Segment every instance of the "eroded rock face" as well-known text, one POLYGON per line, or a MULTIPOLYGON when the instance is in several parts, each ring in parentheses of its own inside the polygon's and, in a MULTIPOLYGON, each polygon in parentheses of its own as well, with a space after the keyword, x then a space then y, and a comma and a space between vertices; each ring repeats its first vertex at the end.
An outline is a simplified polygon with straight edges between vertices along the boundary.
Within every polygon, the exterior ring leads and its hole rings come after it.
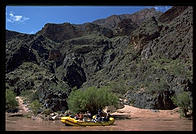
MULTIPOLYGON (((17 95, 21 95, 22 92, 28 90, 35 90, 34 97, 35 95, 34 99, 39 99, 40 103, 46 108, 48 108, 54 111, 61 111, 63 107, 63 109, 67 109, 67 106, 66 99, 71 91, 70 92, 70 87, 64 82, 59 80, 50 72, 47 69, 40 67, 36 64, 34 64, 30 62, 24 62, 23 64, 18 67, 18 68, 11 72, 6 74, 6 89, 9 89, 14 91, 17 95)), ((33 96, 32 95, 29 94, 29 96, 33 96)))
POLYGON ((147 55, 156 55, 163 56, 169 58, 175 59, 180 58, 184 60, 187 59, 192 59, 192 52, 191 52, 193 44, 192 43, 193 41, 191 35, 192 37, 192 30, 193 30, 191 25, 193 20, 192 19, 192 11, 187 8, 182 14, 177 17, 172 21, 171 21, 169 25, 165 25, 163 26, 161 31, 160 32, 160 37, 156 39, 149 42, 150 43, 146 45, 142 52, 144 56, 147 55), (189 49, 189 50, 187 49, 188 47, 189 49), (163 46, 165 47, 160 47, 163 46))
POLYGON ((57 24, 52 24, 48 23, 43 27, 41 31, 38 32, 38 34, 40 34, 52 40, 53 41, 58 42, 62 42, 62 41, 87 35, 92 33, 101 34, 107 37, 111 38, 113 35, 113 34, 112 30, 108 29, 109 28, 104 28, 98 25, 91 23, 87 23, 79 25, 73 25, 69 23, 57 24))
POLYGON ((67 105, 67 104, 66 100, 70 91, 68 90, 70 89, 65 89, 69 86, 64 85, 65 87, 62 86, 61 88, 64 88, 64 91, 63 89, 59 90, 60 89, 55 89, 56 86, 53 86, 58 84, 46 79, 40 87, 38 91, 37 89, 37 93, 39 96, 39 101, 42 102, 43 106, 48 109, 51 109, 53 111, 61 111, 68 108, 67 105))
POLYGON ((132 105, 136 107, 150 109, 155 109, 170 110, 176 108, 176 107, 171 99, 171 97, 175 94, 175 90, 171 89, 170 89, 159 91, 161 89, 157 89, 157 90, 158 92, 153 93, 153 95, 146 90, 141 91, 141 89, 140 89, 136 91, 131 91, 127 92, 125 96, 127 99, 126 105, 127 104, 132 105))
POLYGON ((163 91, 162 93, 158 94, 157 98, 156 99, 158 100, 155 100, 155 109, 173 109, 177 107, 173 104, 173 103, 171 99, 171 97, 174 95, 174 91, 170 90, 172 91, 163 91))
POLYGON ((59 41, 70 39, 72 38, 81 36, 82 33, 76 29, 75 30, 74 26, 69 23, 59 24, 53 24, 47 23, 49 24, 46 24, 40 32, 43 35, 52 40, 56 42, 61 42, 59 41))
MULTIPOLYGON (((152 56, 153 57, 155 62, 157 60, 161 57, 165 57, 172 60, 179 61, 181 62, 181 64, 185 64, 187 65, 183 67, 185 72, 189 70, 191 68, 192 64, 187 63, 191 61, 192 61, 191 51, 193 45, 191 39, 192 41, 192 26, 190 26, 192 23, 192 8, 190 7, 175 7, 170 10, 170 11, 177 10, 178 14, 178 17, 176 13, 176 11, 173 15, 171 11, 170 14, 171 16, 174 15, 172 20, 170 20, 170 24, 163 24, 161 29, 159 30, 157 26, 157 31, 159 32, 159 36, 153 39, 151 39, 146 42, 145 38, 149 39, 149 37, 147 36, 138 36, 137 41, 137 43, 140 43, 142 47, 140 47, 141 51, 141 59, 146 62, 147 65, 148 63, 148 58, 149 60, 152 56), (184 48, 189 48, 189 52, 184 48), (186 30, 186 35, 185 33, 186 30)), ((171 109, 175 107, 170 98, 174 95, 174 92, 176 94, 183 91, 192 90, 192 87, 188 84, 190 79, 189 80, 188 75, 171 74, 171 71, 169 74, 165 74, 169 70, 164 70, 165 73, 157 74, 158 78, 163 78, 165 77, 168 82, 168 84, 170 88, 168 88, 169 91, 165 91, 157 94, 149 103, 145 103, 149 101, 146 97, 148 95, 142 95, 144 99, 136 99, 135 97, 135 105, 139 106, 139 105, 143 103, 143 107, 149 107, 150 102, 152 102, 151 107, 150 105, 151 108, 166 109, 171 109), (183 80, 187 79, 189 81, 183 81, 187 84, 180 84, 183 78, 183 80), (188 87, 184 85, 189 85, 189 87, 188 87)), ((157 71, 153 71, 148 75, 150 76, 151 74, 151 80, 152 82, 154 78, 153 75, 157 71)), ((130 95, 130 102, 134 100, 134 95, 130 95)), ((173 69, 174 73, 176 69, 180 66, 180 63, 173 69)), ((165 69, 161 69, 162 66, 158 66, 160 67, 156 69, 158 70, 163 70, 165 69)), ((139 78, 144 77, 144 75, 139 75, 139 78)), ((141 94, 135 94, 140 98, 141 94)), ((161 64, 165 65, 162 63, 167 62, 163 60, 161 64)), ((146 70, 150 70, 149 66, 146 70)), ((157 21, 159 26, 160 21, 157 21)), ((144 69, 143 73, 147 72, 144 69)), ((150 33, 148 32, 146 31, 146 33, 150 33)), ((135 78, 138 78, 138 74, 137 77, 135 78)), ((168 12, 165 13, 168 14, 168 12)), ((135 34, 134 31, 133 34, 135 34)), ((149 35, 151 34, 146 34, 149 35)))
POLYGON ((74 63, 70 65, 65 68, 66 72, 66 74, 64 78, 64 80, 68 82, 69 86, 72 88, 76 86, 78 88, 80 88, 83 83, 86 82, 86 76, 84 70, 81 66, 79 66, 75 63, 74 63))
POLYGON ((60 50, 50 50, 48 59, 51 60, 58 60, 61 56, 60 50))
POLYGON ((29 50, 27 46, 23 45, 19 48, 20 49, 15 50, 9 58, 6 58, 6 72, 9 72, 14 70, 15 69, 25 61, 28 62, 32 62, 37 63, 37 60, 35 54, 30 51, 29 50))
POLYGON ((160 36, 160 32, 162 28, 162 27, 158 22, 155 17, 153 17, 149 19, 142 23, 139 28, 138 28, 133 32, 131 34, 131 43, 133 43, 135 48, 135 49, 142 50, 145 45, 149 42, 160 36))
POLYGON ((178 7, 174 7, 170 9, 163 14, 159 17, 159 21, 163 23, 168 23, 172 21, 172 20, 178 16, 183 12, 184 12, 185 9, 189 7, 187 6, 176 6, 178 7))
POLYGON ((115 15, 113 15, 104 19, 101 19, 93 21, 94 24, 97 24, 110 29, 115 29, 117 27, 118 23, 122 23, 120 22, 125 20, 123 19, 131 19, 132 21, 133 22, 138 25, 145 20, 154 16, 157 17, 159 17, 162 13, 158 11, 157 11, 153 8, 149 9, 145 9, 132 14, 115 15))
POLYGON ((134 31, 134 30, 139 26, 130 19, 123 19, 123 20, 119 22, 116 29, 115 30, 115 35, 130 35, 130 33, 134 31))

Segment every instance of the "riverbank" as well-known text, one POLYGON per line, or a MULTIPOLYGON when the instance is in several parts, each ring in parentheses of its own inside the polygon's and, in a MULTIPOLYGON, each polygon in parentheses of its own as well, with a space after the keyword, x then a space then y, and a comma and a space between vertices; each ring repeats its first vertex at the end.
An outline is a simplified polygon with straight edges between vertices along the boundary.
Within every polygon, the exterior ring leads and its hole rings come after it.
POLYGON ((185 119, 181 117, 180 118, 179 109, 178 107, 172 110, 161 110, 145 109, 137 108, 132 106, 126 105, 123 107, 125 108, 119 109, 115 112, 111 114, 114 116, 124 116, 133 120, 134 119, 150 120, 154 119, 158 120, 162 120, 167 119, 165 120, 178 119, 185 119))
MULTIPOLYGON (((180 118, 179 109, 178 107, 172 110, 159 110, 147 109, 143 109, 128 105, 124 105, 124 107, 120 109, 114 110, 116 111, 110 114, 115 117, 117 119, 129 119, 136 120, 134 119, 150 120, 148 119, 163 120, 180 119, 185 119, 181 117, 180 118)), ((31 115, 31 118, 35 120, 36 119, 53 120, 59 120, 61 116, 65 116, 63 114, 59 114, 55 112, 54 113, 50 113, 49 117, 46 118, 44 114, 44 117, 42 114, 38 114, 38 116, 36 117, 31 114, 32 112, 29 107, 29 105, 28 103, 24 103, 23 98, 19 96, 17 96, 16 99, 17 100, 19 105, 18 108, 19 109, 18 112, 13 114, 7 113, 9 117, 10 116, 15 114, 16 116, 19 115, 23 116, 27 115, 31 115)))
MULTIPOLYGON (((23 100, 21 97, 17 97, 17 99, 19 103, 19 112, 14 114, 17 114, 22 113, 23 116, 15 116, 11 117, 10 114, 12 113, 6 113, 6 130, 9 131, 43 131, 41 130, 48 131, 171 131, 192 131, 193 127, 192 126, 192 120, 189 120, 185 118, 181 118, 179 112, 178 113, 179 108, 176 108, 172 110, 160 110, 142 109, 127 105, 126 106, 125 104, 123 108, 117 110, 110 114, 115 118, 115 122, 113 125, 109 126, 101 127, 103 126, 84 127, 80 127, 66 126, 57 119, 52 121, 50 120, 45 120, 41 118, 38 116, 36 117, 32 116, 29 118, 24 117, 24 115, 28 115, 29 112, 31 112, 27 104, 24 104, 23 100)), ((51 114, 54 115, 54 113, 51 114)))

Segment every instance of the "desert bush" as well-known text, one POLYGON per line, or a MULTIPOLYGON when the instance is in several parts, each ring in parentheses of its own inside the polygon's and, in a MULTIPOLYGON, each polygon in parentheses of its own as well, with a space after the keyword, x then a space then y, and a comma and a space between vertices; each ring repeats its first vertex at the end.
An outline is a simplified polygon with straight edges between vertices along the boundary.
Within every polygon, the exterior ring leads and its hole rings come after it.
POLYGON ((172 97, 172 99, 173 103, 179 107, 180 107, 181 116, 187 117, 187 112, 190 110, 192 110, 192 100, 190 94, 187 92, 184 91, 172 97))
POLYGON ((20 95, 24 97, 30 96, 33 92, 33 90, 22 90, 20 95))
POLYGON ((15 93, 11 90, 6 90, 6 109, 7 111, 11 111, 17 109, 18 105, 18 103, 15 98, 16 98, 16 97, 15 93))
POLYGON ((43 110, 43 114, 48 115, 52 112, 52 110, 48 108, 43 110))
POLYGON ((68 91, 69 88, 67 84, 63 82, 59 82, 58 84, 53 83, 51 84, 50 85, 49 89, 53 91, 61 91, 67 93, 65 94, 69 94, 69 89, 68 91))
POLYGON ((145 88, 146 86, 148 90, 146 91, 152 93, 165 91, 170 88, 168 83, 167 83, 165 78, 163 78, 165 77, 161 78, 157 81, 146 81, 148 80, 144 81, 145 88))
POLYGON ((20 95, 24 97, 25 97, 25 99, 31 102, 33 102, 35 100, 39 99, 38 92, 33 90, 22 90, 20 95))
POLYGON ((192 69, 191 66, 192 68, 192 62, 190 61, 184 62, 180 59, 178 59, 174 60, 163 57, 159 58, 161 59, 154 59, 152 58, 148 59, 148 64, 151 65, 151 68, 156 69, 162 70, 163 69, 167 71, 169 73, 176 76, 184 76, 190 79, 192 79, 193 74, 192 69), (187 69, 187 67, 190 67, 191 69, 187 69))
POLYGON ((39 99, 39 95, 37 90, 34 92, 33 93, 30 99, 31 102, 35 100, 38 100, 39 99))
POLYGON ((125 94, 129 89, 129 87, 125 85, 125 81, 121 80, 117 81, 113 81, 108 84, 107 85, 111 91, 117 95, 120 95, 121 96, 125 94))
POLYGON ((108 87, 102 87, 98 88, 94 87, 90 87, 86 89, 85 90, 81 89, 73 91, 70 94, 67 101, 68 105, 70 111, 74 113, 80 112, 84 112, 88 110, 89 111, 93 114, 98 113, 96 112, 100 109, 102 109, 106 106, 108 106, 112 105, 117 106, 118 102, 118 97, 109 90, 108 87))
POLYGON ((40 110, 42 105, 40 104, 38 100, 34 100, 30 105, 32 111, 34 115, 37 115, 39 110, 40 110))

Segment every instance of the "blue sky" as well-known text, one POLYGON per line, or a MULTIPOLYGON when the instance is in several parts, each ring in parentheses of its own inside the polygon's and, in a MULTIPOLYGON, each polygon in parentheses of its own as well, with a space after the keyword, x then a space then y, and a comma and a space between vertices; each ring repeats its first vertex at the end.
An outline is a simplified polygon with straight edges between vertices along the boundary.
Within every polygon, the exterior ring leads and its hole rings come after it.
POLYGON ((164 12, 170 8, 172 7, 170 6, 6 6, 6 29, 23 33, 33 34, 37 32, 42 29, 43 26, 47 23, 54 23, 59 24, 63 23, 68 22, 72 24, 80 24, 88 22, 91 22, 97 19, 100 19, 108 17, 112 15, 129 14, 136 12, 145 8, 150 8, 154 7, 157 10, 164 12))

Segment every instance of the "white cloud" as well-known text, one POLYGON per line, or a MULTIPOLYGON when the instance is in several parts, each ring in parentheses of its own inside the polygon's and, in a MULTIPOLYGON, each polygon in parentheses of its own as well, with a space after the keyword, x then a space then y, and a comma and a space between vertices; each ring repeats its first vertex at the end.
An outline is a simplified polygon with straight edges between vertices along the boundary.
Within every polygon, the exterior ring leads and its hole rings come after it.
POLYGON ((14 21, 21 21, 22 17, 23 16, 16 16, 12 19, 14 19, 14 21))
POLYGON ((12 17, 14 16, 13 13, 8 14, 12 17))
POLYGON ((10 12, 8 18, 7 17, 8 22, 14 23, 15 22, 23 22, 30 19, 30 18, 24 16, 18 15, 14 15, 14 13, 12 12, 10 12))

